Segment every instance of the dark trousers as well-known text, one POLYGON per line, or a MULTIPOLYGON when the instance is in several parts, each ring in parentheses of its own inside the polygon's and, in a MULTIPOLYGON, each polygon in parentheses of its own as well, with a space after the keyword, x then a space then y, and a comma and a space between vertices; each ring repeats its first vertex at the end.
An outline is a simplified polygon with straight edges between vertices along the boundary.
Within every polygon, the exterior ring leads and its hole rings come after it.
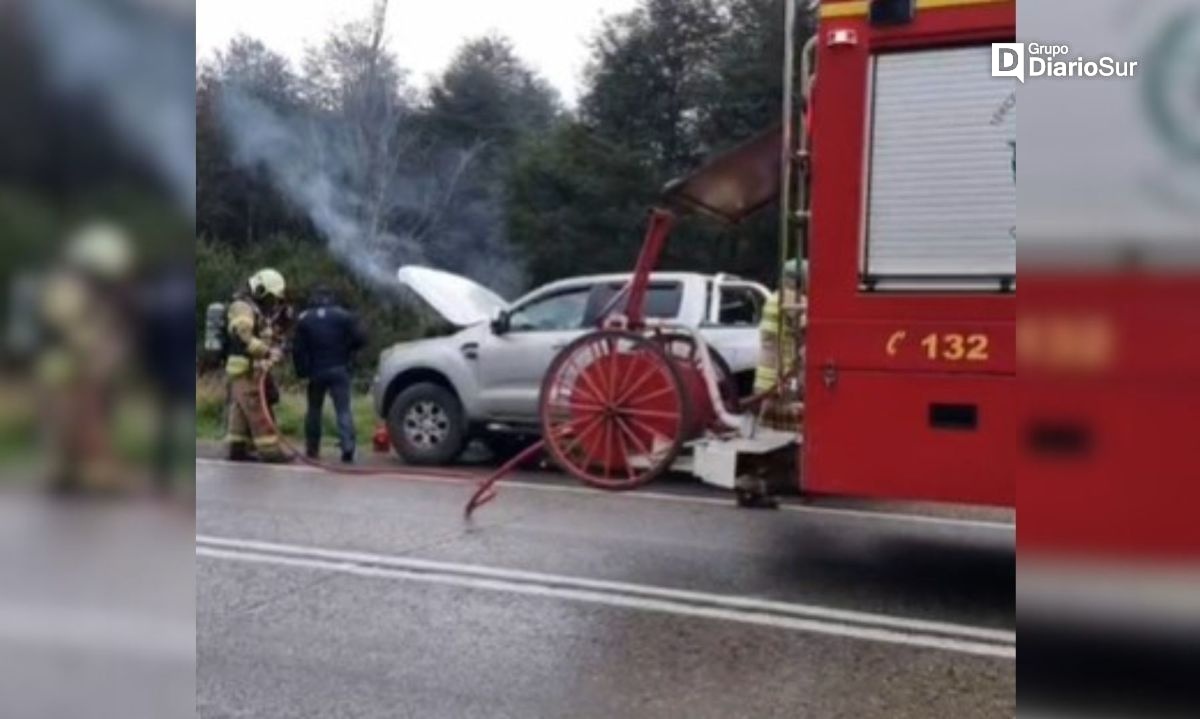
POLYGON ((343 453, 352 453, 355 448, 355 431, 351 409, 349 372, 345 367, 322 371, 310 378, 307 388, 307 410, 305 422, 305 431, 307 446, 311 451, 319 447, 321 434, 322 415, 326 392, 331 396, 336 414, 340 446, 343 453))

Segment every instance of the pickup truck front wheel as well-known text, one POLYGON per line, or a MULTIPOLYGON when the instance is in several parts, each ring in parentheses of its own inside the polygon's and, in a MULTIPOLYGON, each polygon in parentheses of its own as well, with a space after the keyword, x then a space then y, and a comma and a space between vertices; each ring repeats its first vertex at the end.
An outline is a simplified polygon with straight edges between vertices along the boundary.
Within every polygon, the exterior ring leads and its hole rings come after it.
POLYGON ((415 465, 441 465, 450 463, 458 457, 466 444, 466 425, 461 404, 454 394, 442 386, 431 383, 419 383, 405 389, 393 401, 388 413, 388 430, 394 449, 405 462, 415 465))

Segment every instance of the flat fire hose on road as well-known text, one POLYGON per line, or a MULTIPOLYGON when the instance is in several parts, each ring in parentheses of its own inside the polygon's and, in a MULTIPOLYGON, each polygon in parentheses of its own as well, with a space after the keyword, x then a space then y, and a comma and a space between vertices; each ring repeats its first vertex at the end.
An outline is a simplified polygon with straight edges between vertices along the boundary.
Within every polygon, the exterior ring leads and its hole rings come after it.
MULTIPOLYGON (((295 459, 304 464, 330 473, 353 476, 376 476, 419 477, 463 481, 477 481, 476 488, 464 508, 464 517, 469 520, 475 511, 498 496, 494 485, 524 463, 541 452, 545 446, 545 439, 540 440, 514 456, 489 475, 480 480, 478 474, 460 471, 418 467, 369 468, 327 464, 308 457, 290 442, 279 429, 275 422, 268 403, 266 390, 269 367, 262 370, 258 383, 260 407, 271 429, 279 439, 281 447, 295 459)), ((743 409, 757 405, 779 390, 785 380, 795 372, 794 368, 782 376, 772 388, 744 400, 738 404, 743 409)), ((620 491, 614 488, 609 491, 620 491)))
MULTIPOLYGON (((494 486, 505 476, 518 466, 543 450, 545 443, 544 438, 524 450, 506 463, 495 472, 479 483, 464 510, 465 517, 469 519, 474 511, 496 497, 494 486)), ((778 393, 786 381, 795 375, 796 367, 782 374, 776 384, 767 390, 746 398, 739 402, 739 409, 748 409, 759 406, 768 398, 778 393)))
POLYGON ((266 387, 269 371, 264 368, 258 381, 260 408, 271 430, 279 439, 281 447, 294 459, 306 465, 329 473, 353 476, 379 476, 418 477, 477 482, 476 487, 464 509, 464 517, 470 519, 476 509, 486 504, 496 497, 495 485, 516 468, 542 450, 544 442, 540 441, 527 448, 480 481, 478 474, 469 472, 418 467, 398 467, 380 468, 356 467, 328 464, 309 458, 287 439, 276 424, 268 403, 266 387))

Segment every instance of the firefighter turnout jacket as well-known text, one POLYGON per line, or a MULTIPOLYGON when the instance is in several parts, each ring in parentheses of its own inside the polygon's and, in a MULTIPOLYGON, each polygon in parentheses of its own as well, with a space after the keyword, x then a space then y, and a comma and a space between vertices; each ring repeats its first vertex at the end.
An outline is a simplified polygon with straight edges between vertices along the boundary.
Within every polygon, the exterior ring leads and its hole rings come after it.
POLYGON ((266 320, 257 304, 245 296, 237 296, 230 305, 228 311, 228 355, 226 363, 228 397, 227 440, 231 460, 243 460, 248 458, 247 451, 251 442, 260 460, 276 462, 286 461, 273 422, 264 405, 263 389, 259 380, 270 381, 269 366, 255 364, 274 355, 272 326, 266 320))
POLYGON ((260 310, 252 300, 244 297, 236 297, 227 310, 228 324, 228 354, 226 362, 226 373, 231 377, 245 376, 252 373, 254 362, 269 357, 271 350, 271 331, 260 310))
POLYGON ((755 373, 754 392, 760 393, 772 390, 780 382, 781 376, 785 377, 793 372, 797 362, 802 360, 802 351, 806 322, 806 298, 802 295, 798 298, 793 288, 785 288, 781 307, 780 292, 773 293, 764 306, 759 327, 760 339, 760 358, 755 373), (781 348, 783 359, 783 367, 778 367, 781 348), (780 312, 784 315, 780 323, 780 312))

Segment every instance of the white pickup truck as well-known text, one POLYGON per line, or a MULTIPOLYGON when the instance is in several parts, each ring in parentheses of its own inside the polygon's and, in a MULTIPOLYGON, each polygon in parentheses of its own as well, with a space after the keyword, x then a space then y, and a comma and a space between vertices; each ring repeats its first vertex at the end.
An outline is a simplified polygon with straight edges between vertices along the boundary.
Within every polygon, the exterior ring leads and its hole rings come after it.
MULTIPOLYGON (((410 464, 443 464, 453 461, 473 437, 483 438, 502 454, 517 440, 537 434, 539 393, 543 377, 553 358, 564 346, 590 328, 630 278, 629 273, 568 278, 541 287, 510 303, 468 279, 431 269, 411 266, 400 269, 399 280, 459 330, 446 336, 396 344, 382 352, 372 389, 376 413, 386 421, 394 449, 410 464)), ((744 393, 749 391, 759 353, 758 322, 769 291, 762 284, 722 275, 665 272, 652 274, 646 298, 647 320, 697 328, 744 393)))

